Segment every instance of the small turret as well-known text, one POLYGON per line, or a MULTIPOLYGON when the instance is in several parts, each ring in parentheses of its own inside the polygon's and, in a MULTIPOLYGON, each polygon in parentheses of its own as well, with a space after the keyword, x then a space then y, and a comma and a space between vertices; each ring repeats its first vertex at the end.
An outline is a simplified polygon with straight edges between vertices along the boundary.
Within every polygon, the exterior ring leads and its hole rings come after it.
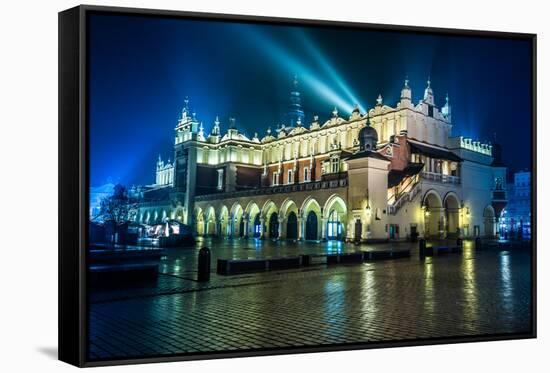
POLYGON ((433 91, 431 87, 431 81, 429 77, 427 81, 427 86, 424 93, 424 97, 423 99, 425 103, 431 106, 434 106, 434 98, 433 91))
POLYGON ((402 103, 406 102, 409 103, 411 102, 412 98, 412 92, 410 87, 409 86, 409 82, 408 77, 407 77, 404 82, 404 86, 402 88, 401 92, 401 96, 400 98, 402 103))
POLYGON ((441 112, 444 118, 450 122, 451 120, 451 107, 450 103, 449 96, 447 93, 445 100, 446 101, 444 106, 442 107, 441 112))
POLYGON ((220 134, 220 123, 219 118, 217 115, 214 122, 214 125, 211 132, 211 136, 219 136, 220 134))
POLYGON ((381 95, 382 94, 379 94, 376 100, 376 106, 382 106, 383 104, 383 99, 381 95))
POLYGON ((164 165, 164 164, 161 158, 161 155, 159 154, 157 162, 157 170, 161 169, 164 165))
POLYGON ((200 122, 199 128, 197 136, 197 139, 200 141, 204 141, 206 140, 204 134, 204 129, 203 124, 204 123, 200 122))

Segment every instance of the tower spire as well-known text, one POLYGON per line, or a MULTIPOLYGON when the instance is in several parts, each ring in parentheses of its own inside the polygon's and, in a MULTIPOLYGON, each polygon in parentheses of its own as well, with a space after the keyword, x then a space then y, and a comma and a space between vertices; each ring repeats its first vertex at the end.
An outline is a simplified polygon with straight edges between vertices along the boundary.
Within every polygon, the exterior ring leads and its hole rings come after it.
POLYGON ((429 105, 434 106, 434 98, 433 91, 431 87, 431 79, 432 78, 428 77, 427 84, 424 94, 424 102, 425 102, 429 105))
POLYGON ((211 136, 219 136, 220 134, 220 124, 219 117, 217 114, 214 123, 214 125, 211 132, 211 136))
POLYGON ((412 93, 411 89, 409 85, 409 81, 408 76, 406 76, 404 82, 404 84, 401 91, 401 97, 400 97, 402 102, 405 101, 411 101, 412 99, 412 93))
POLYGON ((290 127, 297 126, 298 122, 303 123, 305 118, 305 115, 301 105, 301 95, 298 89, 299 84, 297 75, 296 74, 293 76, 292 89, 290 95, 290 102, 288 111, 286 115, 286 120, 290 127))

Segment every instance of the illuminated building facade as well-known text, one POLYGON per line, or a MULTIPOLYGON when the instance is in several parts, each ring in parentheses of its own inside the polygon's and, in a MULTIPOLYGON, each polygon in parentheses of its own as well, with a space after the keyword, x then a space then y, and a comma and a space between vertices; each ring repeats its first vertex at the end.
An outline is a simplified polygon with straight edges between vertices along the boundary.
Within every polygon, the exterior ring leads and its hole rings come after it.
POLYGON ((502 237, 514 239, 531 239, 531 171, 522 171, 514 174, 514 182, 508 186, 508 191, 509 201, 506 207, 502 212, 499 223, 500 234, 502 237))
POLYGON ((402 88, 399 102, 393 107, 385 104, 381 95, 368 113, 361 113, 357 106, 345 119, 335 107, 324 123, 316 115, 306 124, 296 80, 292 91, 288 122, 274 131, 268 128, 264 136, 248 137, 237 129, 234 119, 230 119, 227 132, 222 135, 218 118, 214 122, 211 133, 206 136, 201 122, 189 109, 187 100, 175 129, 174 162, 165 165, 158 160, 156 185, 140 192, 141 202, 137 219, 144 224, 164 219, 176 219, 192 226, 199 235, 316 240, 332 239, 354 241, 378 241, 405 239, 416 236, 444 238, 484 236, 492 237, 497 234, 497 220, 506 204, 506 170, 492 146, 461 137, 452 137, 451 105, 447 96, 442 107, 436 105, 430 81, 424 91, 423 98, 415 104, 407 80, 402 88))

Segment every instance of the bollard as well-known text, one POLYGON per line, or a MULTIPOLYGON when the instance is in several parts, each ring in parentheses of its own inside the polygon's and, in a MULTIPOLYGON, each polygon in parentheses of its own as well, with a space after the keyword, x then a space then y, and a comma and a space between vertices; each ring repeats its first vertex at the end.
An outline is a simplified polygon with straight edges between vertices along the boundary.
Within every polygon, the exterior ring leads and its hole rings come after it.
POLYGON ((461 248, 463 247, 463 239, 459 237, 458 239, 457 237, 456 244, 459 248, 461 248))
POLYGON ((198 259, 198 276, 197 281, 202 282, 209 281, 210 275, 210 268, 211 256, 210 249, 204 247, 199 250, 198 259))
POLYGON ((421 259, 425 258, 426 254, 426 240, 424 239, 419 239, 419 256, 421 259))
POLYGON ((482 248, 481 238, 480 237, 476 237, 475 242, 475 249, 477 250, 481 250, 482 248))

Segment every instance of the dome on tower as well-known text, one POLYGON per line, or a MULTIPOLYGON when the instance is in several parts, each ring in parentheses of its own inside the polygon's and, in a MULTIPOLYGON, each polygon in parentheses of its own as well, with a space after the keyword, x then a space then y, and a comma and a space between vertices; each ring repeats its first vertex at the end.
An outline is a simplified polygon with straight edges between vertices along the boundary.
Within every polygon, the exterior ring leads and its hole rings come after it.
POLYGON ((368 118, 366 124, 360 131, 358 135, 358 139, 360 144, 360 151, 369 150, 376 150, 378 140, 378 136, 377 132, 374 128, 370 126, 370 121, 368 118))

